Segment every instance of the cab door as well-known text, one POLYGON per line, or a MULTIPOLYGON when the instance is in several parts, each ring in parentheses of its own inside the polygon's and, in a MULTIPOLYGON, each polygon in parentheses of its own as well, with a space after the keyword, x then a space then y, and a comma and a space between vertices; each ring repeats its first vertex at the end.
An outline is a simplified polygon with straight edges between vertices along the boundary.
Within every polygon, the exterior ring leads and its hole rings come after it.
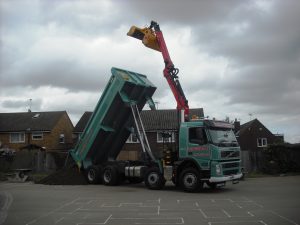
POLYGON ((210 151, 208 141, 208 137, 206 131, 203 127, 190 127, 188 131, 188 144, 187 153, 188 157, 191 157, 198 161, 202 166, 203 167, 208 167, 210 158, 210 151))

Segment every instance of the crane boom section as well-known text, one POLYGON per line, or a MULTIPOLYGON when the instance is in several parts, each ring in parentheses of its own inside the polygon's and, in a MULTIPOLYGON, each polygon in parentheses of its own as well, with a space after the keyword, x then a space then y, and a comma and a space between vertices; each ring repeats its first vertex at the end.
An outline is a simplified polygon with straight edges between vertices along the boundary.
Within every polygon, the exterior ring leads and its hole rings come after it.
POLYGON ((179 71, 174 65, 169 54, 167 46, 162 32, 157 22, 151 21, 150 27, 142 28, 143 29, 133 26, 132 26, 127 34, 129 36, 142 40, 142 42, 145 46, 150 48, 161 52, 164 60, 165 66, 163 73, 176 100, 177 104, 177 110, 184 110, 185 121, 187 121, 189 117, 189 110, 188 101, 185 96, 177 75, 179 71))

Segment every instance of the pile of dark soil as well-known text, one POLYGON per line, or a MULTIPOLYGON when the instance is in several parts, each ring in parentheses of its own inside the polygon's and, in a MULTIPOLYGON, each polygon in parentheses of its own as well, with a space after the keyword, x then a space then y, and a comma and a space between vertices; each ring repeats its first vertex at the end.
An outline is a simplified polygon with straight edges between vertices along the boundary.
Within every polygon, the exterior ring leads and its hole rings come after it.
POLYGON ((35 182, 36 183, 40 184, 55 185, 83 185, 87 184, 87 182, 82 172, 79 171, 78 167, 75 166, 75 167, 64 168, 55 172, 44 178, 40 180, 35 182))

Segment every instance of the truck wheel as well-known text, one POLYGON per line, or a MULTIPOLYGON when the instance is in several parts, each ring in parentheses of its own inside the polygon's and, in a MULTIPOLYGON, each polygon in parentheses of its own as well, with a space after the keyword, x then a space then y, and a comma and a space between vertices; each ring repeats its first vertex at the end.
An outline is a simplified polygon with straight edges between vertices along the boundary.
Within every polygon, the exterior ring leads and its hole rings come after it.
POLYGON ((90 166, 86 169, 85 174, 85 176, 88 183, 91 184, 96 184, 100 183, 100 176, 101 172, 100 168, 99 168, 96 166, 90 166))
POLYGON ((113 186, 118 184, 118 171, 116 167, 112 166, 108 166, 104 168, 103 173, 103 183, 106 185, 113 186))
POLYGON ((154 190, 158 190, 162 189, 165 184, 165 181, 162 174, 161 173, 158 168, 151 168, 146 172, 145 179, 145 185, 150 189, 154 190))
POLYGON ((196 169, 192 168, 187 168, 181 172, 179 177, 180 187, 185 191, 190 192, 194 192, 199 190, 202 189, 203 185, 203 182, 201 181, 201 177, 199 172, 196 169))

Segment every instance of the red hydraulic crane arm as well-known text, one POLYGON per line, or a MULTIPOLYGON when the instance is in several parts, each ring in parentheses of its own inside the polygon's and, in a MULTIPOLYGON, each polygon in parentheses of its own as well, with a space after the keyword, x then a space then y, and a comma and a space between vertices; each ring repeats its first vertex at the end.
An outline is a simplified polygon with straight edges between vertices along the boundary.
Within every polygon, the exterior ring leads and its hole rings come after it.
POLYGON ((135 38, 141 40, 145 46, 150 48, 161 52, 165 63, 165 67, 163 72, 164 76, 167 80, 167 81, 176 100, 177 104, 177 110, 179 111, 184 110, 184 120, 188 122, 189 116, 189 109, 188 102, 186 98, 180 83, 177 75, 179 71, 174 65, 171 59, 164 39, 163 34, 157 22, 151 21, 151 26, 143 28, 139 28, 135 26, 132 26, 127 34, 127 35, 135 38))
POLYGON ((180 83, 177 75, 179 71, 179 69, 175 68, 173 63, 171 59, 164 39, 162 31, 161 31, 159 26, 156 22, 152 21, 150 27, 148 28, 152 29, 153 28, 155 33, 157 42, 165 63, 165 67, 163 71, 164 77, 166 78, 168 83, 175 98, 177 103, 177 109, 180 110, 184 110, 184 114, 185 120, 186 122, 189 118, 189 110, 188 101, 186 98, 180 83))

